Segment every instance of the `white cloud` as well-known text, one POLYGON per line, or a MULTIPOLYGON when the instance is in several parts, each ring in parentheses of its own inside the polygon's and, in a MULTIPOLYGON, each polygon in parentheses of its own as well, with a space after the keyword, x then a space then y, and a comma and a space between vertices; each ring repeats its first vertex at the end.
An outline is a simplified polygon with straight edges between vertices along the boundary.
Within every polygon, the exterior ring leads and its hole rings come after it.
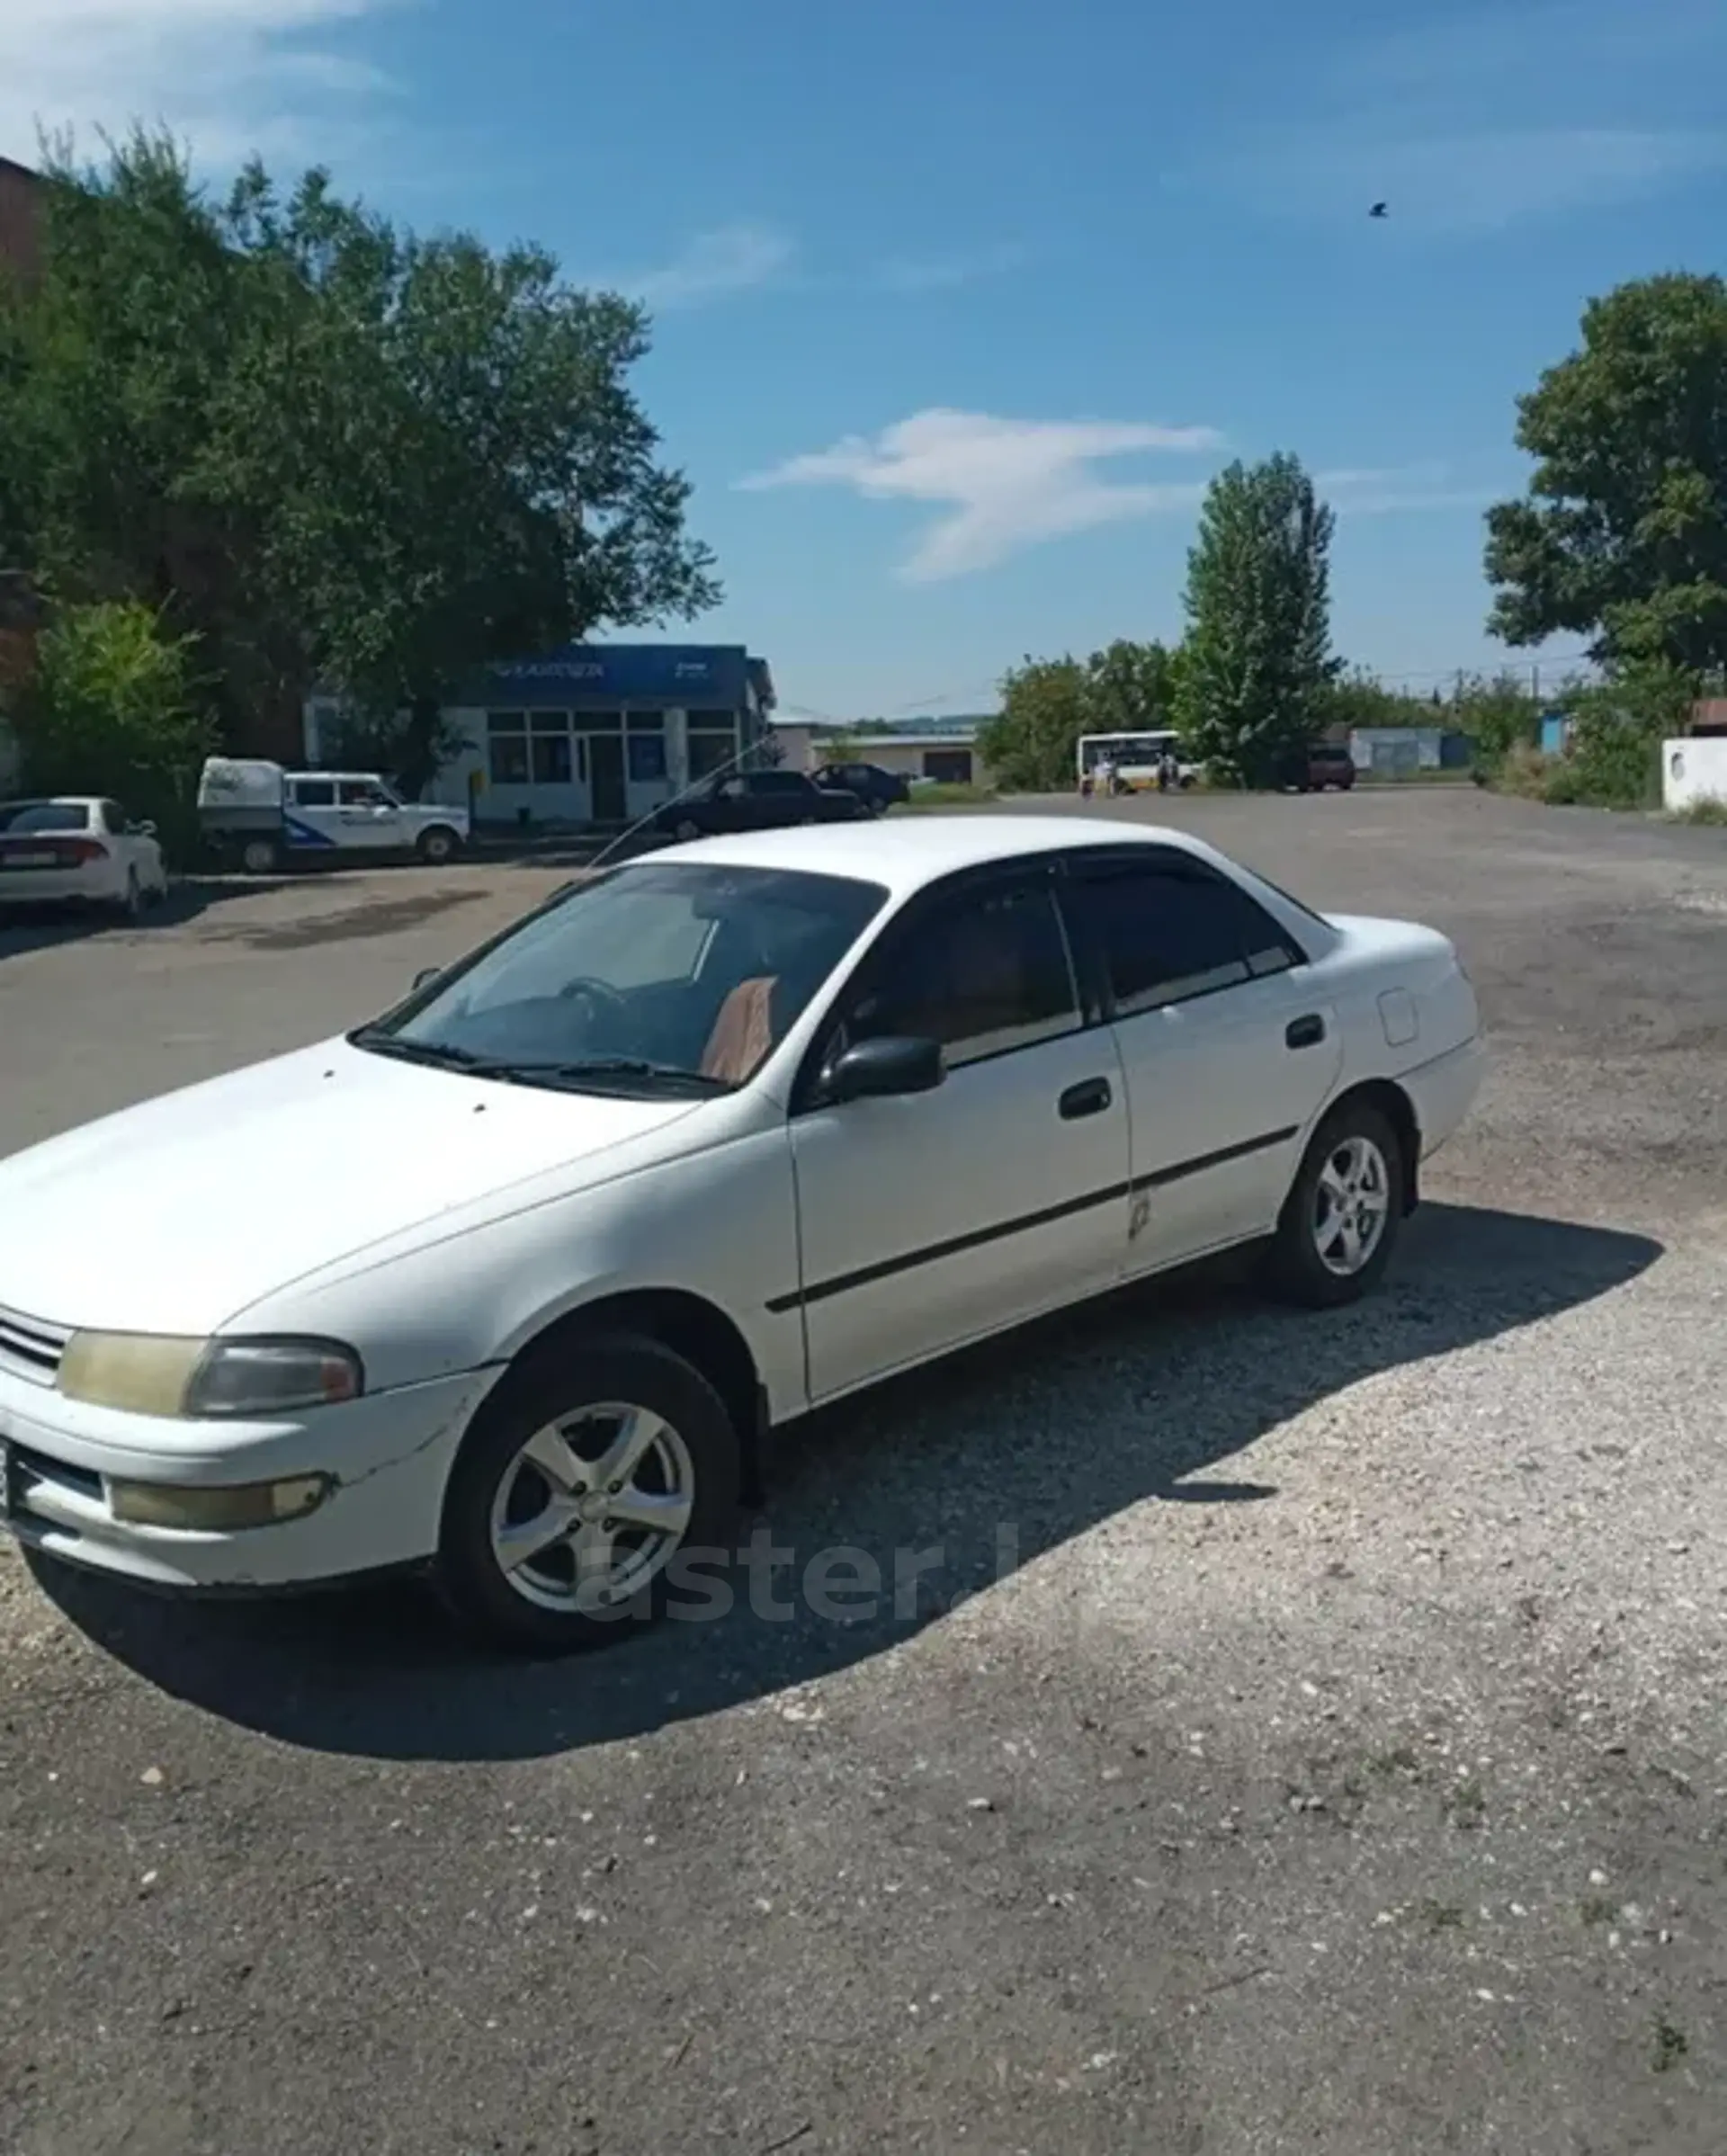
POLYGON ((381 0, 0 0, 0 152, 33 163, 41 135, 72 134, 80 153, 93 149, 98 130, 121 134, 135 123, 166 125, 190 142, 201 166, 230 166, 255 149, 282 155, 314 154, 338 130, 355 96, 387 87, 379 72, 323 41, 336 29, 375 10, 381 0))
POLYGON ((1499 130, 1374 137, 1354 130, 1347 139, 1312 137, 1232 159, 1225 176, 1257 207, 1278 215, 1365 219, 1369 204, 1382 198, 1389 204, 1389 219, 1372 237, 1392 245, 1398 228, 1423 235, 1470 236, 1490 233, 1520 223, 1648 197, 1678 181, 1727 166, 1727 131, 1563 127, 1521 127, 1499 130))
POLYGON ((740 222, 699 235, 677 258, 659 269, 621 281, 620 288, 652 309, 662 310, 695 306, 774 282, 790 265, 796 249, 789 237, 770 227, 740 222))
POLYGON ((1285 110, 1302 115, 1294 125, 1275 120, 1214 146, 1191 172, 1171 176, 1242 201, 1258 212, 1335 226, 1358 219, 1363 242, 1395 248, 1403 237, 1472 237, 1646 201, 1727 170, 1720 85, 1727 64, 1727 8, 1707 0, 1522 0, 1517 5, 1478 0, 1472 12, 1427 11, 1427 19, 1376 35, 1357 33, 1318 55, 1286 91, 1285 110), (1366 226, 1367 206, 1382 198, 1391 206, 1388 224, 1366 226))
POLYGON ((955 289, 1007 273, 1024 264, 1026 250, 1015 243, 1005 243, 972 253, 942 256, 892 257, 879 265, 873 281, 886 291, 910 295, 955 289))
POLYGON ((899 572, 908 581, 932 582, 989 568, 1032 544, 1098 525, 1195 504, 1204 491, 1201 483, 1115 482, 1098 477, 1093 468, 1100 461, 1133 453, 1204 451, 1219 447, 1221 439, 1211 427, 1171 427, 1134 423, 1029 421, 930 407, 890 426, 873 438, 850 436, 825 451, 804 454, 739 483, 751 490, 811 485, 846 485, 865 498, 939 504, 944 512, 926 528, 899 572))
POLYGON ((1461 483, 1446 464, 1431 461, 1391 468, 1349 468, 1319 471, 1314 474, 1315 489, 1339 516, 1377 515, 1481 508, 1516 488, 1514 481, 1497 487, 1461 483))

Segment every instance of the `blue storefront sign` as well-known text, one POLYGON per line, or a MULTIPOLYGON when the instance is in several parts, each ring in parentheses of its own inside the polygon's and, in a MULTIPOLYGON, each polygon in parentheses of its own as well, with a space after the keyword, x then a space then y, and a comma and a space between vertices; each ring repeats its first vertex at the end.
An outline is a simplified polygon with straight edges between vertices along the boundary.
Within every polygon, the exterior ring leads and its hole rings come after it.
POLYGON ((599 645, 577 642, 535 657, 496 665, 487 671, 481 701, 523 706, 609 708, 620 705, 721 708, 738 711, 745 708, 752 663, 744 648, 661 645, 599 645))

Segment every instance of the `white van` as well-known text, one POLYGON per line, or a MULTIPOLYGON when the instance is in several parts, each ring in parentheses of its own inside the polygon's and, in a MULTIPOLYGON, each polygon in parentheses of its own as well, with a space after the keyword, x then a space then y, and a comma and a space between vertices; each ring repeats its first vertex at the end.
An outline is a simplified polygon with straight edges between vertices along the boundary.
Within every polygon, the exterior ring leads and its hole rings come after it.
POLYGON ((266 760, 210 757, 201 773, 198 803, 201 828, 219 851, 235 855, 247 873, 268 874, 286 859, 325 857, 336 853, 412 854, 432 864, 450 861, 471 836, 468 809, 407 801, 377 773, 291 772, 266 760))

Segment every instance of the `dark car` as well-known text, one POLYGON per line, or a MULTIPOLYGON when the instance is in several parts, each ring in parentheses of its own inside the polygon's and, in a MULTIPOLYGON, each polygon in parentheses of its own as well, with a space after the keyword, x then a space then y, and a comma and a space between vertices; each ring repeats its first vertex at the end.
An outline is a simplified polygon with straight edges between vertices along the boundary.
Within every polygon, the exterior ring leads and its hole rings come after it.
POLYGON ((849 791, 820 787, 807 774, 781 769, 717 775, 656 812, 651 828, 681 840, 702 836, 827 822, 855 820, 868 813, 857 796, 849 791))
POLYGON ((826 789, 846 791, 855 795, 872 815, 883 814, 889 808, 910 800, 910 781, 906 774, 865 762, 839 762, 824 765, 813 774, 816 784, 826 789))
POLYGON ((1347 791, 1356 783, 1356 769, 1347 743, 1317 742, 1286 758, 1280 769, 1279 785, 1302 792, 1321 791, 1333 787, 1347 791))

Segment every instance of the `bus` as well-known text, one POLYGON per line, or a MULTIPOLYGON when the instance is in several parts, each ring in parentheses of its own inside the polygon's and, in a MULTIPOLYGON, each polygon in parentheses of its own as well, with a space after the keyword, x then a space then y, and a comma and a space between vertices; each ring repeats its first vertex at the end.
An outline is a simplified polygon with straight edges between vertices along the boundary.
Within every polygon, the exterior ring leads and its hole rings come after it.
POLYGON ((1182 758, 1178 734, 1172 729, 1145 731, 1087 734, 1078 738, 1077 752, 1078 790, 1083 795, 1093 792, 1096 768, 1106 759, 1114 765, 1114 792, 1133 792, 1157 788, 1159 767, 1166 753, 1176 757, 1178 786, 1185 789, 1195 784, 1200 767, 1182 758))

